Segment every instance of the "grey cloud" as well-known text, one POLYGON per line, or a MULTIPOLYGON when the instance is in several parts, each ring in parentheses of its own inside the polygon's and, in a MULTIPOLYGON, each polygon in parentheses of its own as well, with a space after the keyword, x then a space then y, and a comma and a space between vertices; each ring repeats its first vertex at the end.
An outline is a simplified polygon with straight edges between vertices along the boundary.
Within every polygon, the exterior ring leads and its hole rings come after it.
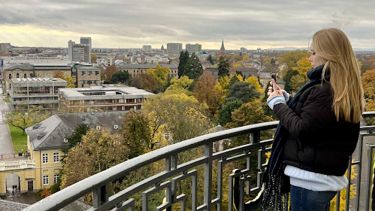
POLYGON ((22 25, 27 24, 45 28, 89 34, 96 34, 121 37, 125 39, 165 39, 153 41, 161 43, 172 40, 188 42, 190 40, 210 42, 225 39, 252 41, 278 41, 303 42, 311 36, 313 32, 323 27, 340 27, 348 31, 354 39, 374 40, 375 24, 373 17, 375 13, 375 3, 371 0, 354 2, 349 0, 332 0, 328 1, 322 0, 309 1, 287 0, 252 1, 246 0, 202 0, 198 1, 174 0, 111 0, 107 1, 97 0, 36 0, 32 1, 22 0, 17 1, 9 0, 3 0, 0 6, 4 9, 0 14, 0 24, 22 25))

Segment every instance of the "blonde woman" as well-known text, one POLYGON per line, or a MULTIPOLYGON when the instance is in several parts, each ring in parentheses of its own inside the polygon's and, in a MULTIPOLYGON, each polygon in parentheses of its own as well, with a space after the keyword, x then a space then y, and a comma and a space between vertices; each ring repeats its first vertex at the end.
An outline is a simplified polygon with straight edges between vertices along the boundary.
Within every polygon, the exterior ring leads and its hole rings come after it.
POLYGON ((307 74, 309 80, 296 94, 293 98, 289 99, 289 95, 284 91, 273 81, 273 87, 269 92, 267 103, 281 122, 276 133, 271 156, 265 178, 265 190, 263 200, 263 208, 267 209, 273 207, 280 210, 287 209, 287 194, 290 190, 291 211, 329 210, 329 204, 336 193, 348 185, 348 181, 344 174, 348 168, 349 156, 353 153, 358 140, 361 116, 364 106, 363 93, 358 65, 349 40, 342 30, 334 28, 320 30, 314 34, 312 39, 310 61, 313 67, 307 74))

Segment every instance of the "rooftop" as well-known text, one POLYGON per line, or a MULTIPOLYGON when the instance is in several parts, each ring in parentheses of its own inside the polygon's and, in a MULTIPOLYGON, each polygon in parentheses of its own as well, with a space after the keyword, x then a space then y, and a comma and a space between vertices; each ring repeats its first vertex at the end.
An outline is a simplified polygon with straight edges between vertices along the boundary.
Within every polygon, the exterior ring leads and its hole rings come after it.
POLYGON ((148 92, 144 90, 133 87, 124 87, 126 86, 118 87, 117 87, 95 86, 93 86, 89 88, 65 88, 59 89, 59 92, 63 94, 65 98, 72 99, 76 98, 83 99, 92 99, 96 97, 102 98, 117 96, 121 96, 126 97, 124 96, 137 97, 144 97, 154 95, 153 93, 148 92))
POLYGON ((26 129, 26 132, 29 137, 30 143, 34 150, 53 149, 59 149, 68 147, 67 137, 71 135, 75 129, 79 124, 85 124, 92 128, 102 127, 114 130, 117 124, 116 129, 121 128, 124 111, 118 111, 116 112, 107 112, 85 113, 73 113, 57 114, 50 117, 45 120, 26 129))
POLYGON ((15 83, 22 83, 26 82, 31 83, 48 82, 66 82, 65 80, 58 78, 14 78, 10 80, 12 81, 10 82, 15 83))

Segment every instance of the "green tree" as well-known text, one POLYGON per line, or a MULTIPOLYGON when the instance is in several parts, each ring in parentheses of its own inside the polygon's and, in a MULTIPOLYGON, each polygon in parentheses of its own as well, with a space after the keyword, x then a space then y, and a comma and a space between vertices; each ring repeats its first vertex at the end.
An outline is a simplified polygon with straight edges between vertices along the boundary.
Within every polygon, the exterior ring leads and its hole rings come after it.
POLYGON ((192 54, 185 66, 186 67, 184 72, 183 75, 185 75, 189 77, 191 79, 197 79, 203 72, 203 68, 200 62, 198 57, 197 57, 195 53, 192 53, 192 54))
POLYGON ((231 121, 226 125, 231 128, 238 127, 246 125, 259 123, 273 120, 270 116, 265 113, 262 107, 264 103, 261 100, 257 99, 244 104, 243 104, 237 109, 233 111, 231 115, 232 121, 231 121))
POLYGON ((82 141, 82 136, 86 135, 86 134, 89 129, 89 127, 85 124, 82 123, 77 126, 72 134, 67 138, 69 143, 69 147, 66 151, 65 149, 65 153, 67 153, 69 149, 73 148, 75 146, 82 141))
POLYGON ((285 81, 285 85, 284 89, 288 92, 296 91, 291 87, 291 83, 290 82, 293 76, 298 75, 299 75, 299 72, 296 70, 288 70, 284 78, 282 79, 285 81))
POLYGON ((207 56, 207 61, 212 65, 214 65, 214 61, 212 56, 210 53, 208 57, 207 56))
POLYGON ((254 85, 246 83, 247 82, 237 81, 230 86, 229 93, 227 99, 229 101, 236 99, 240 100, 242 102, 247 102, 251 100, 260 96, 260 94, 256 89, 254 85))
POLYGON ((218 114, 219 117, 218 118, 219 123, 224 126, 228 123, 232 121, 232 112, 238 108, 243 104, 243 102, 237 99, 232 99, 234 100, 227 101, 222 107, 219 111, 218 114))
POLYGON ((113 74, 110 82, 113 83, 121 83, 126 84, 130 78, 130 76, 128 72, 126 71, 122 72, 116 72, 113 74))
POLYGON ((37 107, 32 107, 27 111, 16 111, 8 113, 6 119, 8 124, 9 124, 20 129, 25 133, 25 129, 46 119, 49 117, 49 113, 44 110, 44 109, 37 107))
POLYGON ((178 77, 182 77, 180 76, 184 75, 185 70, 187 62, 188 62, 190 57, 188 52, 186 51, 181 51, 180 53, 178 69, 178 77))
POLYGON ((218 72, 218 76, 220 77, 229 75, 230 65, 229 61, 224 57, 222 56, 219 57, 218 72))

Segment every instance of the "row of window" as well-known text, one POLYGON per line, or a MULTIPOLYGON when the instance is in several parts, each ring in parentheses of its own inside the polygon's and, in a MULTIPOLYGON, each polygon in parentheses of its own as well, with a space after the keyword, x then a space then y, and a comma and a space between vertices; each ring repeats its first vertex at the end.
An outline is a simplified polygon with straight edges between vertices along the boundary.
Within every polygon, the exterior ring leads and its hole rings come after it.
MULTIPOLYGON (((49 183, 49 176, 47 175, 43 175, 42 178, 43 185, 48 185, 49 183)), ((59 176, 58 174, 55 174, 53 180, 54 178, 54 184, 56 184, 58 182, 59 176)))
MULTIPOLYGON (((88 75, 91 75, 95 72, 95 75, 99 75, 99 71, 91 71, 87 71, 88 75)), ((82 76, 86 74, 86 71, 81 71, 81 74, 82 76)))
MULTIPOLYGON (((55 162, 59 162, 60 160, 59 154, 58 152, 54 152, 53 155, 53 161, 55 162)), ((43 153, 42 156, 42 163, 48 163, 48 153, 43 153)))

